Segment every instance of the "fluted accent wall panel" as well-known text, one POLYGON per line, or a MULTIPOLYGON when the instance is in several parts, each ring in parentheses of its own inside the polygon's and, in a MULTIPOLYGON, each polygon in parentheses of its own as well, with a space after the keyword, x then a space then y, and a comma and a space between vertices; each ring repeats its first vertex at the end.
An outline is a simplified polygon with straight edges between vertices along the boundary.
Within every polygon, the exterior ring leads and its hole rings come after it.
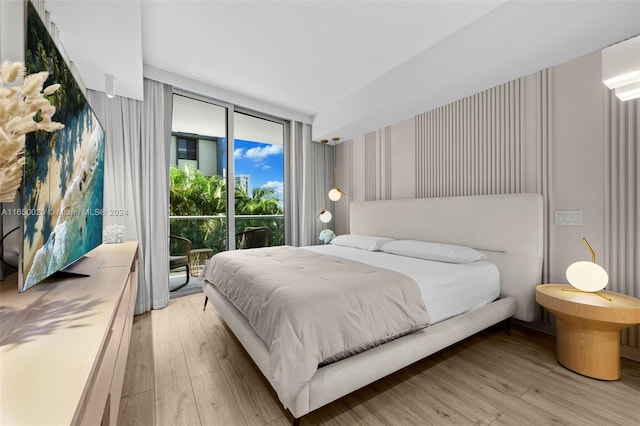
MULTIPOLYGON (((640 298, 640 291, 638 285, 640 281, 640 228, 638 221, 640 214, 640 198, 639 194, 640 180, 640 100, 620 102, 611 90, 605 101, 605 267, 609 274, 609 289, 640 298)), ((636 348, 640 347, 640 328, 636 326, 622 331, 621 343, 636 348)))
POLYGON ((349 225, 350 213, 349 208, 350 204, 353 199, 354 190, 353 185, 353 143, 342 143, 335 146, 337 156, 336 160, 337 168, 337 173, 336 177, 338 187, 342 189, 345 193, 339 202, 333 202, 336 218, 334 231, 339 235, 344 234, 349 232, 348 223, 349 225))
MULTIPOLYGON (((544 233, 543 254, 544 258, 542 276, 542 283, 550 283, 551 244, 550 229, 552 215, 550 206, 552 165, 551 164, 552 140, 552 111, 551 92, 552 88, 551 79, 551 69, 545 69, 535 74, 535 135, 536 153, 535 157, 536 165, 536 192, 543 196, 544 204, 544 212, 543 225, 544 233)), ((552 314, 539 306, 539 317, 541 322, 548 325, 554 325, 552 314)))
POLYGON ((394 174, 392 160, 392 126, 388 126, 384 128, 364 135, 364 150, 362 153, 364 156, 364 200, 368 201, 373 200, 383 200, 392 199, 392 183, 394 174))
POLYGON ((543 254, 545 261, 543 265, 543 282, 547 283, 550 282, 551 244, 550 231, 551 219, 552 213, 550 207, 552 172, 551 162, 552 144, 552 105, 551 100, 552 82, 551 69, 546 69, 536 73, 536 144, 537 148, 536 163, 537 172, 536 192, 542 195, 544 200, 544 228, 545 232, 543 254))
POLYGON ((383 166, 381 167, 383 171, 383 179, 381 185, 381 199, 387 200, 392 199, 392 164, 391 157, 392 153, 391 144, 392 144, 391 137, 391 126, 388 126, 381 130, 383 145, 383 166))
POLYGON ((378 166, 377 141, 376 132, 372 132, 365 135, 364 147, 365 151, 365 201, 369 201, 378 199, 377 195, 378 181, 378 166))
POLYGON ((524 176, 523 171, 523 123, 524 118, 523 97, 523 79, 518 79, 422 114, 415 117, 416 198, 473 195, 522 192, 524 176))
MULTIPOLYGON (((350 201, 451 196, 519 192, 538 192, 544 198, 544 260, 542 282, 566 283, 565 270, 572 262, 589 259, 580 237, 587 236, 610 275, 609 289, 640 298, 640 100, 621 102, 601 83, 601 53, 595 52, 562 65, 546 69, 361 136, 347 142, 352 148, 344 167, 351 167, 352 185, 350 201), (583 224, 562 226, 554 224, 554 212, 565 210, 583 211, 583 224)), ((622 353, 640 360, 640 331, 635 327, 622 332, 622 353)), ((552 316, 541 308, 537 326, 550 331, 554 323, 552 316)))

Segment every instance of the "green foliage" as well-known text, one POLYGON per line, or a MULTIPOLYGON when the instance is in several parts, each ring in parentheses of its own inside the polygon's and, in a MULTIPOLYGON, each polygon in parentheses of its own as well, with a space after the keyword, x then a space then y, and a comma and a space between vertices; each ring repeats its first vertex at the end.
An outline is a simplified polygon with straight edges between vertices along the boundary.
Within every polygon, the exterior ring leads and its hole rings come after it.
MULTIPOLYGON (((226 182, 222 176, 216 175, 209 177, 205 176, 199 171, 188 167, 184 170, 172 167, 169 174, 170 186, 170 204, 169 208, 171 216, 226 216, 226 182)), ((268 226, 270 230, 269 237, 270 245, 284 245, 284 217, 248 218, 243 218, 242 215, 283 215, 283 210, 276 193, 273 189, 263 188, 255 188, 250 195, 241 187, 235 187, 235 195, 236 228, 238 232, 249 226, 268 226)), ((170 224, 170 233, 188 238, 192 241, 192 248, 212 248, 217 251, 224 250, 226 234, 226 218, 214 218, 210 219, 171 219, 170 224)))
POLYGON ((257 215, 278 214, 282 214, 282 208, 276 193, 273 189, 267 188, 254 188, 250 196, 247 194, 243 187, 237 187, 235 190, 236 215, 257 215))
POLYGON ((191 216, 214 215, 222 215, 226 214, 226 185, 224 180, 221 176, 215 175, 211 177, 206 177, 198 170, 187 168, 183 170, 171 167, 170 172, 170 215, 175 216, 191 216))

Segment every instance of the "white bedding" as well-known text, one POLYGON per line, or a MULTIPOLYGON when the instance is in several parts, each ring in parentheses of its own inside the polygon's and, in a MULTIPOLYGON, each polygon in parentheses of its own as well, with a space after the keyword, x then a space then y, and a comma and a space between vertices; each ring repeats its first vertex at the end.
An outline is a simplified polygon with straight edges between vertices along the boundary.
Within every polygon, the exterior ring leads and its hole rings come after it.
POLYGON ((394 271, 294 247, 282 246, 223 252, 207 261, 203 274, 244 316, 269 350, 270 356, 269 378, 285 407, 290 407, 296 396, 313 377, 322 362, 342 359, 425 327, 430 322, 418 288, 409 277, 394 271))
POLYGON ((498 269, 494 264, 487 261, 481 261, 463 264, 455 264, 431 261, 379 252, 375 252, 333 245, 302 247, 305 249, 320 253, 332 255, 391 270, 406 275, 417 283, 432 324, 439 322, 487 304, 498 298, 500 291, 500 278, 498 269))

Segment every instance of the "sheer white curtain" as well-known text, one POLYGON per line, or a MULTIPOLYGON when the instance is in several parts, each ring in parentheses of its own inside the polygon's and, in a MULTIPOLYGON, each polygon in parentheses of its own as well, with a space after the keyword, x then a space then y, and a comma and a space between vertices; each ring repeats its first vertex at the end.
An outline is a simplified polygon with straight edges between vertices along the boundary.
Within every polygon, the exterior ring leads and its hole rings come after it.
POLYGON ((171 87, 151 80, 144 79, 144 102, 118 96, 108 100, 102 92, 88 91, 88 98, 105 128, 106 137, 105 156, 104 207, 106 212, 123 210, 128 213, 123 216, 105 216, 103 226, 114 224, 126 226, 126 239, 139 240, 139 285, 135 313, 141 313, 166 306, 169 300, 168 279, 168 181, 171 101, 171 87))
POLYGON ((311 125, 293 121, 291 128, 292 135, 290 144, 291 172, 291 195, 289 204, 291 208, 289 212, 291 219, 291 245, 298 246, 314 245, 319 243, 318 237, 321 230, 329 228, 333 230, 334 220, 326 224, 322 223, 317 216, 326 202, 327 209, 334 213, 332 202, 328 199, 327 195, 332 183, 333 157, 333 147, 311 141, 311 125))

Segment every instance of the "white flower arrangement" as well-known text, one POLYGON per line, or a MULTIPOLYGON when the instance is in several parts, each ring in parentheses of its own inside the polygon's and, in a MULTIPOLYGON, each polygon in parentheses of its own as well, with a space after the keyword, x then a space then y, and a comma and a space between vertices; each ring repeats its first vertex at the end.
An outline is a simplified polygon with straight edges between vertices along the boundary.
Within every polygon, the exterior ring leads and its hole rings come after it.
POLYGON ((56 109, 45 96, 49 96, 55 93, 60 86, 59 84, 50 85, 43 90, 43 86, 48 77, 49 73, 45 71, 30 75, 22 79, 22 85, 18 84, 26 71, 23 63, 19 62, 14 63, 7 61, 0 66, 0 202, 12 202, 22 181, 25 143, 25 135, 36 130, 51 132, 64 128, 63 124, 50 120, 56 109))
POLYGON ((328 244, 331 240, 335 238, 335 233, 330 229, 325 229, 320 232, 319 236, 319 240, 323 241, 325 243, 323 244, 328 244))

